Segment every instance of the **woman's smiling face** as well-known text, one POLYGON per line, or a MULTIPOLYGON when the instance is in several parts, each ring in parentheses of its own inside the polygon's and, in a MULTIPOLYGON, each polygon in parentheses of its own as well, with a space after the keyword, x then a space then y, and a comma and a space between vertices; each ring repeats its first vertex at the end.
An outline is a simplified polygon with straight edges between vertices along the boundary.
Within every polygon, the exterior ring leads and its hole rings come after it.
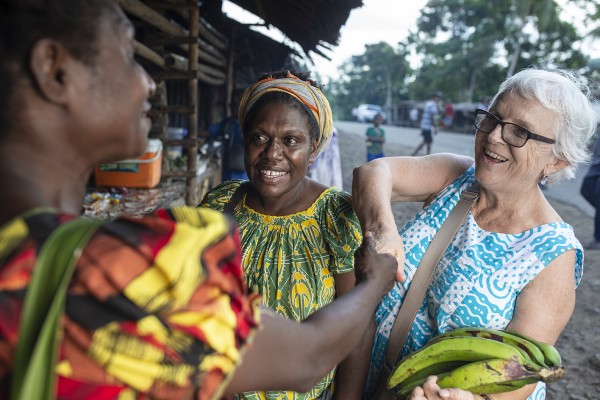
MULTIPOLYGON (((490 188, 494 187, 501 190, 508 190, 536 186, 542 176, 547 175, 563 167, 565 163, 557 160, 552 151, 552 145, 531 139, 522 147, 514 147, 507 144, 501 137, 501 126, 499 123, 491 133, 485 133, 478 130, 476 134, 475 147, 476 171, 477 178, 485 187, 490 188)), ((556 140, 557 127, 560 123, 558 114, 545 108, 535 100, 526 99, 515 93, 508 93, 503 96, 488 110, 502 121, 515 123, 533 132, 556 140)))
POLYGON ((250 180, 253 186, 260 195, 265 198, 278 198, 292 193, 305 178, 310 164, 315 158, 317 146, 316 140, 312 139, 307 116, 300 110, 287 104, 276 102, 266 104, 259 109, 245 128, 246 152, 246 169, 250 180))

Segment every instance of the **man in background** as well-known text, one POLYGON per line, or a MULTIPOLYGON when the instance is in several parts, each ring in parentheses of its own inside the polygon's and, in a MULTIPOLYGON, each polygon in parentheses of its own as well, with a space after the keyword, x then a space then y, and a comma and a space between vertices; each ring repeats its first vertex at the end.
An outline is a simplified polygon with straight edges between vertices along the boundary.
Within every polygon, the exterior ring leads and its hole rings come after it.
POLYGON ((423 110, 422 117, 420 125, 421 133, 423 140, 416 148, 411 155, 414 156, 426 145, 426 154, 431 154, 431 147, 433 139, 433 134, 437 134, 437 130, 436 123, 439 118, 439 113, 438 102, 442 99, 442 94, 439 92, 434 92, 426 103, 423 110))

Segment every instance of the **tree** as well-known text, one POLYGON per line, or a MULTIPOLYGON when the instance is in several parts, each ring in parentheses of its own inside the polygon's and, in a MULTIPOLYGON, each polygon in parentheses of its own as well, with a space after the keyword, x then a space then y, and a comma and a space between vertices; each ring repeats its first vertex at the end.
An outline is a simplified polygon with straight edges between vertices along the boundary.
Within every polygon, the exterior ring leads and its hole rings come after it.
POLYGON ((405 79, 410 70, 407 60, 407 53, 403 45, 396 49, 384 42, 367 45, 363 54, 353 56, 339 67, 341 79, 329 83, 325 89, 335 114, 337 118, 350 118, 351 109, 362 103, 368 103, 384 105, 387 112, 391 110, 392 104, 405 93, 405 79))
POLYGON ((418 22, 418 32, 411 35, 410 40, 423 57, 423 65, 411 88, 411 94, 422 95, 424 91, 441 90, 455 98, 469 102, 480 96, 492 94, 503 78, 517 70, 532 65, 578 69, 583 68, 587 61, 576 45, 581 39, 576 30, 571 24, 559 19, 559 7, 554 0, 500 0, 496 1, 480 0, 430 0, 421 12, 418 22))

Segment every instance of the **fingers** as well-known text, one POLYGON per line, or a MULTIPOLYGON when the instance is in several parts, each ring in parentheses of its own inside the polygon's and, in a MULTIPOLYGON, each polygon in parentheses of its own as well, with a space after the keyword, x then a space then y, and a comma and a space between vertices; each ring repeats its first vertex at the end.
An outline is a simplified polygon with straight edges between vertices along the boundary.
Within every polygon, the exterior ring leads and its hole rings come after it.
POLYGON ((364 236, 363 246, 374 246, 375 251, 380 254, 391 254, 396 260, 398 266, 395 275, 395 280, 399 282, 405 281, 406 277, 404 273, 404 263, 405 259, 402 241, 400 237, 397 233, 393 235, 378 237, 376 238, 372 231, 365 231, 364 236))
POLYGON ((441 389, 437 384, 438 376, 429 376, 426 380, 422 387, 418 387, 413 390, 407 400, 473 400, 474 398, 473 394, 464 390, 452 388, 453 389, 441 389))

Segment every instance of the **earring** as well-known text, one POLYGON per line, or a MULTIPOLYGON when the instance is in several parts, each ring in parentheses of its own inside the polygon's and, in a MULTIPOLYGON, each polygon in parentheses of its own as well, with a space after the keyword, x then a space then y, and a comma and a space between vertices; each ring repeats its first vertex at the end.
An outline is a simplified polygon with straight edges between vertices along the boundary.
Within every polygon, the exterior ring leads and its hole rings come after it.
POLYGON ((547 185, 548 181, 546 176, 544 176, 540 179, 539 183, 542 187, 543 186, 547 185))

